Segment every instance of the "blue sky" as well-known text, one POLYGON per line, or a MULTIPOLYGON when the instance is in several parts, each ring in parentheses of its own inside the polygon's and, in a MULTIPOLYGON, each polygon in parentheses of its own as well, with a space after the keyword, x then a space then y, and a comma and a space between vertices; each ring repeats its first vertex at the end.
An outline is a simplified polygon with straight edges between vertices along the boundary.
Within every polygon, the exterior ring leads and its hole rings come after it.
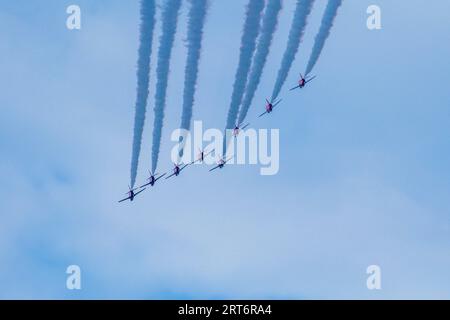
MULTIPOLYGON (((117 200, 126 190, 129 179, 135 96, 139 14, 139 1, 0 1, 0 109, 0 178, 0 298, 206 298, 348 298, 369 299, 392 298, 450 298, 450 169, 450 138, 450 67, 449 2, 345 0, 326 46, 314 72, 319 77, 303 92, 282 92, 283 104, 274 114, 251 124, 259 128, 280 128, 280 174, 261 177, 257 166, 232 166, 215 175, 198 166, 144 194, 132 204, 118 205, 117 200), (70 31, 65 28, 66 6, 76 2, 82 9, 82 30, 70 31), (65 288, 67 265, 78 264, 82 271, 82 291, 70 291, 65 288), (382 31, 369 31, 366 27, 366 7, 377 3, 382 9, 382 31), (366 268, 374 263, 382 269, 382 291, 369 291, 366 287, 366 268)), ((211 1, 205 32, 194 117, 213 129, 224 127, 239 53, 240 37, 246 1, 211 1)), ((170 132, 178 126, 181 113, 184 72, 187 4, 183 4, 173 55, 160 162, 162 171, 170 169, 170 132)), ((264 100, 271 92, 285 46, 295 2, 285 0, 273 46, 248 118, 254 119, 264 106, 264 100)), ((326 2, 317 0, 288 83, 296 84, 297 73, 304 70, 326 2)), ((148 112, 138 178, 142 182, 150 165, 152 112, 148 112)), ((152 58, 151 92, 148 111, 153 109, 155 54, 152 58)))

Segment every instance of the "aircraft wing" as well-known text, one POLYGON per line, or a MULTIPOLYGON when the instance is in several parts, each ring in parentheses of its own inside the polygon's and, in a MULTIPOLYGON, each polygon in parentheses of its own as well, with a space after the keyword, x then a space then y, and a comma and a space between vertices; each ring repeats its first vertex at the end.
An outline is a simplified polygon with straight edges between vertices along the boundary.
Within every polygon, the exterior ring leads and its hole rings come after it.
POLYGON ((206 157, 213 153, 214 151, 215 150, 211 150, 211 151, 204 155, 204 157, 206 157))
POLYGON ((159 177, 155 179, 155 183, 157 181, 166 175, 168 173, 165 173, 159 176, 159 177))
POLYGON ((128 197, 119 201, 118 202, 120 203, 131 199, 131 197, 128 197))
POLYGON ((210 172, 215 170, 221 167, 219 166, 221 165, 218 165, 216 166, 208 171, 210 171, 210 172))
POLYGON ((317 76, 313 76, 313 77, 307 80, 306 83, 308 83, 315 79, 316 77, 317 76))
POLYGON ((145 189, 145 188, 141 190, 134 194, 136 195, 133 196, 137 197, 136 196, 146 190, 145 189))
POLYGON ((164 179, 166 179, 166 180, 176 175, 177 174, 173 173, 164 179))
POLYGON ((259 118, 269 113, 267 111, 259 115, 259 118))
POLYGON ((141 189, 146 187, 150 185, 150 183, 147 183, 143 185, 138 188, 142 188, 141 189))
POLYGON ((296 89, 300 88, 300 85, 299 85, 295 87, 290 89, 290 91, 292 91, 296 89))
POLYGON ((189 164, 185 164, 185 165, 181 167, 179 172, 180 172, 186 168, 188 165, 189 167, 189 164))
POLYGON ((228 163, 229 161, 233 159, 234 156, 230 156, 229 158, 225 160, 224 164, 228 163))
POLYGON ((274 108, 282 102, 282 100, 280 100, 274 104, 273 107, 274 108))
POLYGON ((249 126, 251 124, 249 123, 247 124, 240 129, 243 130, 249 126))

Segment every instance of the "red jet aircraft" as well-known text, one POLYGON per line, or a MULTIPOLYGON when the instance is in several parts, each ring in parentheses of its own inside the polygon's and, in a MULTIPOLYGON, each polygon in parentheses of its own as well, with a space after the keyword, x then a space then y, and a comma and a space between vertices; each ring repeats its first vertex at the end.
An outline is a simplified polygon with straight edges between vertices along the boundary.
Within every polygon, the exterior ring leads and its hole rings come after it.
POLYGON ((190 164, 184 164, 186 165, 182 166, 179 164, 174 164, 174 167, 173 172, 170 176, 166 177, 166 180, 174 176, 179 176, 182 170, 183 170, 190 164))
POLYGON ((305 87, 307 83, 308 83, 315 79, 317 77, 315 76, 314 76, 310 78, 309 76, 304 77, 302 76, 304 75, 300 74, 301 79, 298 81, 298 85, 290 90, 291 91, 299 88, 301 89, 305 87))
POLYGON ((211 150, 211 151, 206 153, 205 150, 203 150, 199 149, 199 152, 197 160, 194 161, 190 164, 198 163, 196 162, 201 163, 203 163, 205 158, 213 152, 215 150, 211 150))
POLYGON ((230 158, 226 159, 224 158, 220 159, 215 167, 209 170, 210 172, 215 170, 218 169, 222 169, 228 161, 229 162, 233 157, 232 155, 230 158))
POLYGON ((130 186, 129 188, 128 197, 119 201, 119 203, 129 200, 132 202, 136 196, 145 190, 145 188, 139 191, 140 192, 134 192, 138 189, 137 188, 133 189, 132 190, 130 186))
POLYGON ((157 181, 166 175, 166 173, 162 174, 163 175, 157 174, 153 174, 153 173, 149 171, 149 173, 150 177, 147 180, 148 182, 140 187, 141 188, 148 187, 146 186, 151 186, 153 187, 157 181))
POLYGON ((260 115, 258 116, 261 117, 272 112, 275 107, 282 101, 281 99, 273 103, 266 99, 267 104, 266 105, 266 111, 260 115))
POLYGON ((251 124, 249 123, 248 123, 244 125, 242 125, 242 122, 241 124, 237 124, 233 130, 233 136, 236 137, 239 135, 240 131, 245 129, 246 128, 251 124))

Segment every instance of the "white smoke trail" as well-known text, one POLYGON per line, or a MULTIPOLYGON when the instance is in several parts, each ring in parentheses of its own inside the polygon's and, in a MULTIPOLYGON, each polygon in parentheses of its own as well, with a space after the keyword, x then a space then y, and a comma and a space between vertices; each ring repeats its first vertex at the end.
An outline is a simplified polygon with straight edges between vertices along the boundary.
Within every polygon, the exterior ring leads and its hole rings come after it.
POLYGON ((324 15, 322 19, 321 26, 317 35, 316 36, 313 48, 310 57, 306 70, 305 75, 306 76, 311 72, 317 62, 319 58, 326 41, 329 35, 339 8, 342 3, 342 0, 329 0, 324 15))
POLYGON ((141 17, 140 34, 140 41, 138 54, 137 71, 137 94, 135 106, 134 135, 133 140, 131 166, 130 184, 133 189, 136 179, 140 152, 141 148, 142 137, 145 120, 146 109, 149 92, 150 59, 152 51, 153 33, 155 22, 155 0, 141 0, 140 17, 141 17))
MULTIPOLYGON (((207 12, 208 0, 191 0, 191 7, 188 16, 188 22, 187 43, 188 50, 185 71, 183 102, 183 107, 181 119, 181 128, 188 130, 190 129, 195 95, 201 51, 204 26, 207 12)), ((183 146, 180 149, 180 157, 183 157, 183 146)))
POLYGON ((253 61, 252 69, 248 81, 245 94, 239 114, 239 118, 238 123, 242 123, 245 119, 257 89, 266 63, 273 37, 278 21, 278 17, 282 7, 282 0, 269 0, 263 19, 261 31, 261 34, 253 61))
POLYGON ((283 86, 287 78, 297 53, 302 39, 309 15, 313 6, 314 0, 297 0, 296 8, 290 31, 289 33, 287 47, 283 56, 281 66, 279 70, 272 94, 271 101, 275 101, 278 97, 283 86))
POLYGON ((174 40, 177 28, 178 16, 181 5, 181 0, 168 0, 164 2, 162 12, 162 33, 160 37, 160 44, 158 54, 158 60, 156 72, 157 76, 157 80, 155 97, 154 118, 153 134, 152 157, 152 172, 156 172, 158 162, 164 116, 164 112, 166 101, 166 96, 170 67, 170 63, 174 40))
MULTIPOLYGON (((244 23, 243 32, 241 40, 240 54, 238 67, 236 72, 231 101, 227 118, 226 129, 234 128, 239 109, 245 89, 252 60, 256 47, 256 41, 259 34, 261 15, 264 8, 264 0, 249 0, 246 13, 246 18, 244 23)), ((226 144, 224 139, 224 155, 226 150, 226 144)))

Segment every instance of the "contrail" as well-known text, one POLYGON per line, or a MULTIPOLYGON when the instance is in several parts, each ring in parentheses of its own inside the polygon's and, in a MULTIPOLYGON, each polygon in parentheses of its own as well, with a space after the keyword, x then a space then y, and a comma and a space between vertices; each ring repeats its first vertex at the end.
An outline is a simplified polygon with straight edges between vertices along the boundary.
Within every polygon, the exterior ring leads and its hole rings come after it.
POLYGON ((278 16, 282 7, 282 0, 269 0, 268 4, 266 8, 262 23, 261 34, 253 61, 252 69, 249 77, 245 94, 239 114, 239 118, 238 123, 242 123, 244 121, 257 89, 259 85, 263 70, 266 63, 273 37, 278 21, 278 16))
POLYGON ((321 26, 317 35, 316 36, 314 44, 307 67, 305 77, 310 73, 318 60, 325 43, 325 42, 329 35, 339 8, 342 3, 342 0, 329 0, 324 15, 322 19, 321 26))
MULTIPOLYGON (((183 103, 183 107, 180 128, 188 130, 190 129, 193 107, 197 81, 202 42, 203 32, 208 6, 208 0, 191 0, 191 7, 188 16, 187 44, 188 50, 185 71, 183 103)), ((183 146, 180 150, 180 157, 183 157, 183 146)))
MULTIPOLYGON (((239 109, 245 89, 248 77, 248 76, 256 46, 256 41, 259 34, 261 15, 264 8, 264 0, 249 0, 247 7, 246 15, 241 42, 239 62, 235 77, 232 96, 227 119, 226 130, 234 127, 239 109)), ((226 150, 226 144, 224 140, 224 155, 226 150)))
POLYGON ((278 97, 283 86, 287 78, 297 53, 302 39, 309 15, 313 6, 314 0, 297 0, 294 16, 288 38, 287 48, 286 49, 283 56, 281 66, 279 70, 272 94, 271 101, 275 101, 278 97))
POLYGON ((157 81, 155 97, 154 118, 152 155, 152 172, 155 172, 157 167, 159 154, 164 116, 164 111, 166 100, 166 93, 167 89, 171 55, 177 27, 178 16, 181 5, 181 0, 168 0, 164 2, 162 10, 162 33, 160 37, 160 42, 158 54, 158 60, 156 72, 157 81))
POLYGON ((140 29, 140 41, 138 54, 137 71, 137 94, 135 106, 134 136, 133 139, 130 184, 131 188, 133 188, 135 184, 137 173, 143 131, 145 119, 146 109, 149 92, 149 90, 150 57, 151 57, 153 37, 153 33, 155 22, 155 0, 141 0, 140 15, 141 20, 140 29))

